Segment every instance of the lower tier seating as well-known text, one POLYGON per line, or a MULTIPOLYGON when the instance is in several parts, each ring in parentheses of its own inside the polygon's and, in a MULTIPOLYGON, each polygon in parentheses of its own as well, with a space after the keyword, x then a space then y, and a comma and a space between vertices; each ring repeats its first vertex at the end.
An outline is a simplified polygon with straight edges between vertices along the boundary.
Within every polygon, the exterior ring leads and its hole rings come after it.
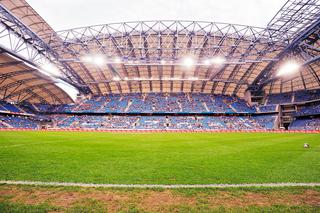
POLYGON ((265 129, 273 129, 276 116, 272 115, 259 115, 250 117, 248 116, 89 116, 85 115, 81 116, 56 115, 51 117, 57 128, 78 128, 101 129, 190 129, 188 130, 196 129, 233 130, 242 130, 265 129))
POLYGON ((289 130, 320 130, 320 118, 298 118, 291 123, 289 127, 289 130))

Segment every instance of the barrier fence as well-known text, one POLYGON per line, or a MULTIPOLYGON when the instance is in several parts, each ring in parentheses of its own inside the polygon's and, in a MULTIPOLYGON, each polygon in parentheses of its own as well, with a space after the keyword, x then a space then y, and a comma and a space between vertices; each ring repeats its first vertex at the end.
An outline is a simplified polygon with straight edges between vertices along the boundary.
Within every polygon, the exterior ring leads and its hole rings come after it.
POLYGON ((158 132, 169 132, 190 133, 198 133, 196 132, 203 133, 232 133, 241 132, 252 133, 256 132, 265 133, 320 133, 320 130, 211 130, 205 129, 201 130, 179 129, 95 129, 75 128, 53 129, 38 129, 16 128, 7 128, 5 129, 0 129, 0 131, 30 131, 51 132, 103 132, 132 132, 136 133, 143 132, 153 132, 151 133, 158 132))

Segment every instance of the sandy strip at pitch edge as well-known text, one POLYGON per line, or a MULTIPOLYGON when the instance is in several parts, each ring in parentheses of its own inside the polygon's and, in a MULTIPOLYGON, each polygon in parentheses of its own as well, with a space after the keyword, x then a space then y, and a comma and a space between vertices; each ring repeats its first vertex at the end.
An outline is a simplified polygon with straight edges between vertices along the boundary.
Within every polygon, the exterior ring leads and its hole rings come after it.
POLYGON ((309 187, 320 186, 320 183, 292 183, 288 182, 284 183, 254 183, 232 184, 172 184, 174 185, 168 184, 169 185, 163 184, 105 184, 83 183, 61 182, 53 182, 31 181, 26 181, 4 180, 0 180, 0 184, 24 185, 47 186, 60 186, 83 187, 91 187, 114 188, 162 188, 166 189, 183 188, 235 188, 258 187, 293 187, 300 186, 309 187))

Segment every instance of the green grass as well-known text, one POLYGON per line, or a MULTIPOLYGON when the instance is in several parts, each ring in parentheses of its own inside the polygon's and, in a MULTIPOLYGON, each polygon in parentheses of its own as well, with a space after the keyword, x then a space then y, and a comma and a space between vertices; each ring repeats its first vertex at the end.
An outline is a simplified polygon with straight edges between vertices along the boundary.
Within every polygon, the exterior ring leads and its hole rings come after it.
MULTIPOLYGON (((242 207, 230 208, 223 207, 223 206, 215 208, 209 208, 203 205, 197 205, 194 207, 181 205, 172 206, 169 210, 169 212, 182 212, 195 213, 199 212, 216 213, 237 213, 241 212, 246 213, 250 212, 255 213, 268 212, 272 213, 273 212, 293 213, 291 212, 299 213, 309 213, 319 212, 319 207, 311 206, 294 206, 274 205, 265 207, 257 206, 242 207)), ((83 212, 81 213, 104 212, 108 212, 107 208, 103 207, 99 202, 84 203, 74 206, 70 208, 62 208, 52 207, 45 204, 35 205, 15 203, 5 202, 0 202, 0 212, 5 213, 35 213, 58 212, 76 213, 83 212)), ((137 207, 133 206, 129 206, 118 212, 129 213, 143 213, 150 212, 137 207)))
POLYGON ((42 213, 58 211, 58 208, 50 206, 46 204, 34 205, 27 204, 17 203, 6 202, 0 201, 0 212, 5 213, 42 213))
POLYGON ((320 182, 320 134, 288 133, 284 134, 274 133, 106 133, 84 132, 0 132, 0 180, 9 180, 61 181, 66 182, 102 183, 145 184, 197 184, 220 183, 252 183, 275 182, 320 182), (312 145, 308 151, 303 148, 305 141, 312 145))

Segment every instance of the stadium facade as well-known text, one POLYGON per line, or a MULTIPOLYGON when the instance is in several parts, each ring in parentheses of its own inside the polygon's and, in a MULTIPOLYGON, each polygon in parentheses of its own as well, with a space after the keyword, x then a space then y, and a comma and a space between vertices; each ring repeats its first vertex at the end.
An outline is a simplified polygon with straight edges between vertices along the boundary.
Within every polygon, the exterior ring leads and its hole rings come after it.
POLYGON ((224 23, 168 20, 118 23, 90 26, 55 32, 33 8, 24 1, 5 0, 0 2, 0 50, 0 129, 7 129, 96 129, 102 130, 119 129, 144 130, 148 129, 171 130, 276 130, 280 129, 303 130, 320 130, 320 2, 316 0, 288 0, 265 28, 224 23), (71 98, 66 88, 72 88, 79 93, 75 100, 71 98))

